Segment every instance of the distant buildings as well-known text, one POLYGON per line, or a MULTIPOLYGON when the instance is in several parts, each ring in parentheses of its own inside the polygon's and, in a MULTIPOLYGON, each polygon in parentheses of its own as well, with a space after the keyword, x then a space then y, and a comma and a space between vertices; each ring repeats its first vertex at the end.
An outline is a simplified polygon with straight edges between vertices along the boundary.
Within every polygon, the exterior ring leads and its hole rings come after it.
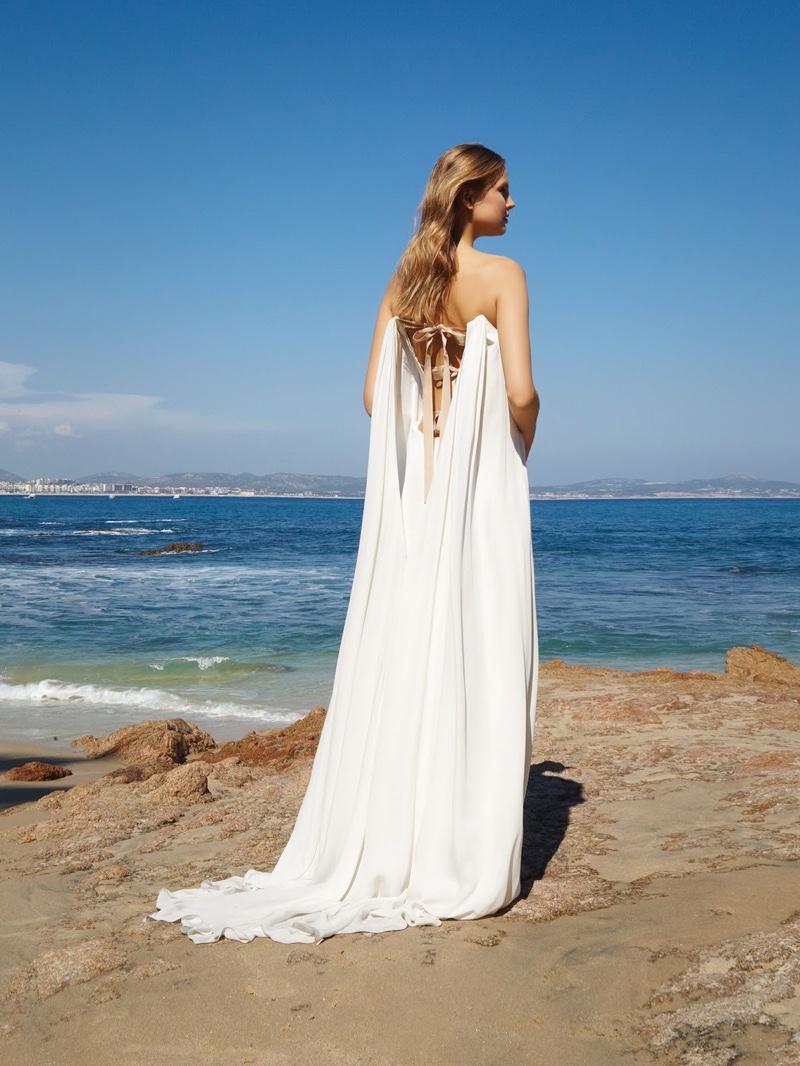
POLYGON ((50 494, 85 494, 83 495, 118 493, 132 493, 137 491, 130 482, 116 483, 80 484, 71 479, 51 478, 38 478, 30 481, 8 482, 0 481, 0 493, 31 495, 50 494))
MULTIPOLYGON (((38 478, 30 481, 0 481, 0 494, 31 496, 46 495, 130 495, 183 496, 227 496, 246 497, 282 495, 313 496, 318 494, 310 492, 289 492, 279 493, 227 487, 207 487, 134 485, 130 482, 114 482, 78 483, 73 480, 56 478, 38 478)), ((340 496, 339 492, 330 495, 340 496)))

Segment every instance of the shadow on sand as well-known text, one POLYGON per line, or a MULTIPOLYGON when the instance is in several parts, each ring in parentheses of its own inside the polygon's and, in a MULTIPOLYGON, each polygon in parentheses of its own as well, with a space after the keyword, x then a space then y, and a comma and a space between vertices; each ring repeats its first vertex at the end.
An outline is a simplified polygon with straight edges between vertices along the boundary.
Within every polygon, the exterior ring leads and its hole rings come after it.
POLYGON ((580 782, 558 776, 570 768, 562 763, 547 760, 531 765, 524 806, 522 859, 521 866, 522 875, 521 898, 527 898, 535 882, 543 877, 549 863, 558 850, 568 830, 571 808, 584 802, 583 786, 580 782))

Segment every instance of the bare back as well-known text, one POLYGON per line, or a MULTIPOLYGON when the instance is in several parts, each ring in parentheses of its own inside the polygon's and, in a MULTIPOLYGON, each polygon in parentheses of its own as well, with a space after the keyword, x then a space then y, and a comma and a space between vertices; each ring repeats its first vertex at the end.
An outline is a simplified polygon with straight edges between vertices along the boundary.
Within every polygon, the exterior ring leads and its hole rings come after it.
MULTIPOLYGON (((458 269, 451 283, 444 322, 419 324, 428 326, 441 325, 463 331, 471 322, 482 314, 498 331, 507 391, 512 416, 523 433, 527 453, 533 440, 539 404, 531 373, 527 286, 522 268, 511 259, 478 251, 467 242, 462 242, 458 249, 458 269)), ((371 413, 372 395, 383 336, 391 319, 396 316, 396 279, 392 277, 385 294, 377 318, 364 387, 364 402, 367 412, 371 413)), ((423 353, 414 345, 416 355, 419 359, 423 353)))
POLYGON ((481 252, 475 249, 459 250, 459 268, 451 284, 447 305, 446 324, 463 330, 469 322, 481 315, 485 316, 493 325, 497 326, 500 283, 498 263, 504 261, 501 257, 481 252))

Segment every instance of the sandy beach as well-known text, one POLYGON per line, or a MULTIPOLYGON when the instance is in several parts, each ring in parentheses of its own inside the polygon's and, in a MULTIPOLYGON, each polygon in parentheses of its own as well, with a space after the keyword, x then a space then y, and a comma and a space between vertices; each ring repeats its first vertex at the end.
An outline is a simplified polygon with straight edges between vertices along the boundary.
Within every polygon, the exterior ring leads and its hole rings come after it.
POLYGON ((785 1066, 800 1063, 800 827, 796 808, 800 773, 800 669, 759 649, 733 649, 724 675, 663 669, 637 674, 548 663, 542 669, 534 760, 527 794, 523 896, 502 916, 376 936, 354 935, 299 949, 263 941, 195 946, 172 925, 144 921, 161 886, 178 887, 274 863, 287 837, 304 790, 322 712, 280 733, 259 734, 218 751, 199 730, 165 734, 165 724, 130 731, 112 754, 89 758, 57 741, 39 751, 0 748, 1 770, 38 758, 74 771, 54 782, 14 782, 0 775, 0 903, 4 915, 0 986, 0 1049, 7 1062, 110 1064, 286 1064, 303 1063, 553 1066, 665 1063, 720 1066, 737 1061, 785 1066))

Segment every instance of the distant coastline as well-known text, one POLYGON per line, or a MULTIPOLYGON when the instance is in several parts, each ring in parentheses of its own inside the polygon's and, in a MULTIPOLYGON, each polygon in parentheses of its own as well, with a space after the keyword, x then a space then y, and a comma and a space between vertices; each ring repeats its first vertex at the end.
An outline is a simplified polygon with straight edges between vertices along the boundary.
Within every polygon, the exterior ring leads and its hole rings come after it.
MULTIPOLYGON (((531 491, 529 499, 536 502, 593 501, 675 500, 682 499, 705 500, 759 500, 800 499, 800 493, 763 493, 759 494, 729 493, 664 493, 620 495, 592 495, 581 493, 566 493, 556 494, 531 491)), ((198 499, 240 499, 245 500, 260 499, 323 500, 363 500, 365 495, 344 495, 336 493, 324 493, 214 492, 191 490, 177 498, 198 499)), ((58 492, 42 493, 40 497, 49 499, 54 498, 70 499, 83 498, 154 498, 170 499, 175 497, 163 492, 139 490, 135 492, 109 494, 97 491, 77 492, 58 492)), ((37 498, 38 494, 28 494, 0 489, 0 498, 37 498)))
MULTIPOLYGON (((33 497, 42 496, 130 496, 153 497, 262 498, 363 499, 367 479, 345 476, 279 473, 270 475, 203 473, 186 472, 146 478, 117 472, 96 474, 76 479, 43 478, 27 479, 0 469, 0 495, 33 497)), ((800 499, 800 483, 759 479, 747 474, 736 474, 712 479, 696 479, 679 482, 662 482, 619 478, 599 479, 562 485, 530 486, 531 500, 688 499, 800 499)))

